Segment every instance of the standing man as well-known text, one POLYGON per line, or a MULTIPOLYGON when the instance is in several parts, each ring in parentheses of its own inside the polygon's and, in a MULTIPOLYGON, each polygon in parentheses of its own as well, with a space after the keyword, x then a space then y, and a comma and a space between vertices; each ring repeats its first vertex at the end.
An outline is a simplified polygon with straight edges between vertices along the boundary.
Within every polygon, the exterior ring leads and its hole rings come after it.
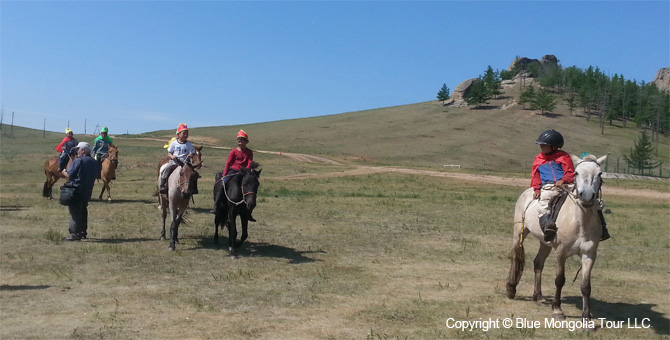
POLYGON ((70 181, 79 186, 79 191, 77 199, 72 202, 68 207, 70 215, 69 230, 70 236, 64 238, 63 241, 79 241, 87 237, 88 217, 88 213, 87 206, 92 194, 95 180, 99 177, 101 170, 101 166, 91 155, 91 148, 89 144, 85 142, 79 142, 75 148, 77 157, 71 164, 67 170, 63 170, 63 173, 70 181))

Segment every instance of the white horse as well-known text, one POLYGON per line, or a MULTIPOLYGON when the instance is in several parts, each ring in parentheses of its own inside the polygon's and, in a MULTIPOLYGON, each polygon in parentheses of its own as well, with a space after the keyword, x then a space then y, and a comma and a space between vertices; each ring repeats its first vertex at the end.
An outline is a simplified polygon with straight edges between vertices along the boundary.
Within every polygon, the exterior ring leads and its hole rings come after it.
POLYGON ((602 172, 600 166, 607 156, 599 158, 588 154, 583 161, 576 156, 571 155, 575 168, 575 180, 574 187, 560 210, 556 222, 558 228, 556 236, 551 242, 545 242, 536 212, 538 200, 533 200, 533 189, 529 188, 521 194, 515 206, 513 243, 511 264, 506 289, 507 298, 513 299, 516 294, 516 288, 523 273, 525 258, 523 242, 529 232, 540 241, 540 247, 534 261, 534 270, 535 276, 533 301, 537 302, 543 300, 541 289, 541 276, 545 261, 553 248, 556 252, 557 265, 555 282, 556 290, 552 303, 552 314, 555 319, 565 319, 561 306, 561 291, 565 282, 565 263, 567 258, 573 255, 580 255, 582 268, 582 278, 581 291, 583 299, 582 318, 591 321, 590 304, 591 284, 590 279, 591 273, 597 254, 597 250, 601 237, 602 229, 598 213, 598 196, 602 183, 601 176, 602 172))
MULTIPOLYGON (((178 238, 178 228, 183 219, 184 214, 188 208, 189 202, 197 187, 197 180, 200 176, 195 169, 196 166, 182 162, 177 159, 178 167, 173 170, 167 180, 168 190, 168 194, 159 194, 159 204, 162 211, 162 230, 160 239, 164 241, 166 232, 165 227, 165 223, 168 211, 169 210, 171 218, 171 240, 168 250, 175 251, 175 244, 179 243, 178 238)), ((160 176, 158 182, 160 187, 160 176)))

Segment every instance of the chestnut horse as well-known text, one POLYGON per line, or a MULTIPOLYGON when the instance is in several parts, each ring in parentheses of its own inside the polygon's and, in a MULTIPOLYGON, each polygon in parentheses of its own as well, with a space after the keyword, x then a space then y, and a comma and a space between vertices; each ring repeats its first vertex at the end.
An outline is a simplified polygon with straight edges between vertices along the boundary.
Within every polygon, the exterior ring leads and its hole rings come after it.
POLYGON ((107 190, 107 201, 111 203, 111 193, 109 184, 112 180, 116 178, 115 172, 118 165, 118 149, 115 145, 110 145, 108 149, 107 155, 103 161, 101 165, 101 169, 100 180, 102 180, 103 184, 99 199, 102 200, 103 193, 107 190))
MULTIPOLYGON (((62 173, 57 171, 58 170, 59 156, 55 156, 50 158, 45 162, 44 167, 44 172, 46 176, 46 180, 43 187, 43 191, 42 196, 49 199, 53 200, 52 191, 53 186, 57 182, 59 178, 63 178, 62 173)), ((65 168, 67 169, 73 160, 75 158, 70 155, 70 158, 65 168)))
POLYGON ((555 282, 556 290, 552 303, 552 312, 554 319, 565 319, 561 306, 561 292, 565 282, 565 262, 568 257, 577 255, 581 258, 582 272, 581 292, 583 301, 582 318, 590 321, 591 272, 597 255, 597 250, 601 237, 602 229, 597 209, 599 208, 598 197, 602 183, 600 166, 607 156, 599 158, 589 154, 583 161, 572 154, 572 159, 575 165, 575 178, 574 189, 567 192, 568 196, 560 210, 556 222, 558 228, 556 236, 552 241, 545 242, 536 212, 538 200, 533 200, 533 189, 529 188, 522 193, 516 204, 514 218, 514 227, 511 264, 506 287, 506 294, 509 299, 513 299, 524 268, 525 258, 523 242, 529 232, 539 240, 540 246, 534 261, 534 269, 535 277, 533 301, 537 302, 544 300, 541 289, 541 278, 545 260, 553 248, 556 252, 557 268, 555 282))

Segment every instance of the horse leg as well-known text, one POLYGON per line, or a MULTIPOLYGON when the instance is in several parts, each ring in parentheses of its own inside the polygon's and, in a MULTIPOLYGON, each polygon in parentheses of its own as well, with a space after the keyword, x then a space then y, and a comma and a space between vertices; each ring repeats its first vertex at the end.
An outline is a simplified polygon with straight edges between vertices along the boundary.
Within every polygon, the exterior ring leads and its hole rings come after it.
MULTIPOLYGON (((510 299, 514 299, 516 292, 516 288, 519 283, 525 267, 525 252, 521 235, 521 225, 517 226, 516 224, 513 237, 513 243, 511 253, 511 263, 506 286, 506 296, 510 299)), ((523 234, 524 240, 528 233, 528 229, 524 229, 523 234)))
MULTIPOLYGON (((595 260, 595 254, 583 254, 582 257, 582 279, 581 290, 583 302, 582 318, 591 321, 590 305, 591 285, 590 281, 591 271, 593 267, 595 260)), ((595 331, 595 329, 587 329, 590 331, 595 331)))
POLYGON ((102 200, 103 193, 105 192, 106 184, 107 183, 103 180, 102 190, 101 191, 99 196, 99 200, 102 200))
POLYGON ((565 266, 566 258, 562 251, 556 253, 557 261, 557 265, 555 282, 556 290, 554 298, 552 302, 552 314, 554 319, 562 320, 566 319, 561 308, 561 295, 562 289, 565 283, 565 266))
POLYGON ((228 217, 229 240, 229 256, 232 258, 237 258, 236 250, 235 245, 235 241, 237 236, 236 223, 236 214, 233 212, 234 208, 229 210, 228 217))
POLYGON ((178 243, 178 231, 179 223, 180 225, 182 219, 182 215, 179 215, 177 218, 172 221, 170 229, 171 231, 171 239, 170 244, 168 249, 171 251, 174 251, 176 247, 175 244, 178 243))
POLYGON ((107 191, 107 201, 110 202, 112 201, 111 197, 111 193, 110 182, 108 181, 104 183, 107 191))
POLYGON ((240 240, 235 243, 235 248, 239 248, 244 242, 247 239, 248 235, 247 229, 248 225, 248 221, 246 218, 242 217, 241 218, 242 233, 240 239, 240 240))
POLYGON ((221 218, 221 213, 220 209, 217 208, 215 214, 214 222, 215 226, 214 241, 215 244, 218 244, 219 236, 219 226, 221 225, 221 221, 222 217, 221 218))
MULTIPOLYGON (((164 240, 166 239, 165 235, 166 235, 165 223, 167 215, 167 209, 164 207, 162 207, 162 232, 161 230, 160 240, 164 240)), ((162 204, 160 197, 159 199, 159 204, 162 206, 163 202, 162 204)))
POLYGON ((540 243, 540 248, 539 246, 538 252, 534 260, 534 293, 532 298, 534 302, 540 302, 544 301, 541 287, 542 275, 543 270, 546 259, 550 253, 552 248, 544 243, 540 243))

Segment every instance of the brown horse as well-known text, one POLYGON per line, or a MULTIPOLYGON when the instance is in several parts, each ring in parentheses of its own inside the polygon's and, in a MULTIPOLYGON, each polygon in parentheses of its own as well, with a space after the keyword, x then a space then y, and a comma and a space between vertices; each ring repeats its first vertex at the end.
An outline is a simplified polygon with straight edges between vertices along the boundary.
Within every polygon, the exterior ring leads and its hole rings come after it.
POLYGON ((544 300, 541 289, 541 279, 545 261, 553 248, 556 253, 557 267, 555 281, 556 290, 552 303, 553 319, 565 319, 561 306, 561 294, 565 281, 565 264, 568 257, 577 255, 581 258, 582 270, 581 292, 582 296, 582 318, 588 321, 584 326, 589 330, 594 330, 590 321, 591 272, 597 255, 597 249, 600 241, 602 229, 598 215, 598 195, 602 185, 600 164, 605 160, 606 156, 598 158, 590 154, 582 160, 573 155, 572 159, 575 164, 575 176, 574 191, 569 192, 568 197, 559 212, 556 222, 558 228, 555 240, 545 242, 536 212, 537 200, 533 200, 533 189, 530 188, 523 192, 516 203, 511 265, 506 286, 506 294, 508 298, 513 299, 524 268, 525 258, 523 242, 530 233, 539 241, 540 246, 534 261, 535 284, 532 301, 539 302, 544 300))
POLYGON ((170 212, 171 220, 171 224, 170 228, 171 234, 171 240, 168 250, 175 251, 175 244, 178 243, 178 229, 188 208, 189 201, 194 193, 194 190, 197 186, 197 180, 200 176, 193 166, 188 163, 184 163, 176 159, 178 166, 170 175, 168 179, 168 194, 158 194, 160 207, 162 210, 162 230, 160 238, 161 240, 165 239, 166 232, 165 229, 165 223, 168 211, 170 212))
POLYGON ((111 193, 109 184, 112 180, 116 178, 115 172, 118 165, 118 149, 115 145, 110 145, 108 149, 107 155, 102 163, 101 170, 100 179, 102 180, 103 184, 99 199, 102 200, 103 193, 107 190, 107 201, 111 203, 111 193))
MULTIPOLYGON (((46 180, 43 187, 43 197, 53 200, 52 191, 53 185, 57 182, 59 178, 64 178, 62 172, 58 172, 58 166, 59 156, 55 156, 50 158, 45 162, 44 167, 44 172, 46 176, 46 180)), ((66 170, 74 159, 71 155, 65 168, 66 170)))

